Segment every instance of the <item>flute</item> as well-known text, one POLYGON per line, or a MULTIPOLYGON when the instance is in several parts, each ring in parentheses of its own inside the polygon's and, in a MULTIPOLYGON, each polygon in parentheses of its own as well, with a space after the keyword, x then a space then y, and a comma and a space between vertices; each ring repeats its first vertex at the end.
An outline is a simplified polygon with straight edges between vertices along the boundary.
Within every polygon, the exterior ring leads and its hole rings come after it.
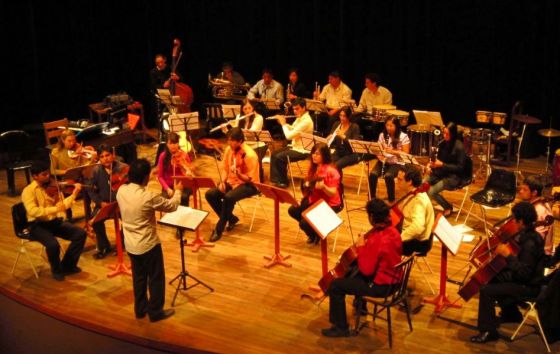
POLYGON ((227 126, 232 124, 233 121, 239 121, 251 116, 255 114, 255 112, 252 112, 250 113, 240 117, 221 124, 211 129, 209 132, 213 132, 221 129, 227 127, 227 126))
POLYGON ((297 116, 295 115, 273 115, 275 116, 271 116, 264 119, 266 120, 270 120, 277 119, 281 117, 286 118, 297 118, 297 116))

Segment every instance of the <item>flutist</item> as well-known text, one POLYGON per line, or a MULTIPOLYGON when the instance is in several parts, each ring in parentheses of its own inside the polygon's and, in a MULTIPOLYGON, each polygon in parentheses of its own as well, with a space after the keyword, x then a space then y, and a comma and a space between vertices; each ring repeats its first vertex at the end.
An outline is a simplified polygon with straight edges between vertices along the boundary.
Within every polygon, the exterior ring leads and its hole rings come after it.
POLYGON ((271 155, 270 168, 270 179, 273 184, 281 188, 286 188, 288 185, 287 169, 288 159, 292 162, 303 160, 308 156, 308 152, 303 148, 303 144, 299 133, 313 133, 313 122, 309 114, 306 109, 306 101, 302 98, 298 98, 293 101, 292 106, 294 113, 297 117, 293 124, 287 124, 284 116, 277 116, 277 120, 281 126, 286 139, 291 140, 291 147, 287 147, 277 150, 271 155))

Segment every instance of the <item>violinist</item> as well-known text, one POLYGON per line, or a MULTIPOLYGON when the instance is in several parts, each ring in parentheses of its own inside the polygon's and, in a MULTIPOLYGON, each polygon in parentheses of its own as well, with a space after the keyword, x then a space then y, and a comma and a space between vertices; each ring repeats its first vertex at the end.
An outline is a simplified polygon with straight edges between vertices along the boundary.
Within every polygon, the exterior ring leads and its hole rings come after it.
POLYGON ((279 116, 278 121, 282 127, 285 137, 291 141, 291 147, 287 147, 276 150, 271 154, 270 165, 270 180, 276 187, 285 188, 288 186, 288 180, 287 171, 288 159, 292 162, 303 160, 308 156, 308 152, 304 148, 300 133, 307 133, 312 134, 314 124, 306 108, 306 101, 302 98, 293 99, 292 105, 293 111, 297 118, 292 124, 287 124, 285 117, 279 116))
POLYGON ((251 147, 244 143, 244 135, 240 128, 232 128, 228 134, 228 146, 225 151, 223 157, 223 173, 220 173, 221 180, 216 188, 209 189, 206 193, 206 199, 219 218, 215 228, 211 234, 210 241, 215 242, 220 239, 224 230, 231 231, 239 220, 233 213, 235 203, 243 199, 256 195, 258 191, 253 182, 260 182, 259 175, 259 162, 256 154, 251 147))
MULTIPOLYGON (((165 150, 159 155, 158 162, 158 180, 162 187, 162 195, 167 198, 171 198, 174 193, 173 184, 173 176, 194 176, 193 168, 190 157, 185 151, 181 150, 179 144, 180 138, 178 134, 174 132, 168 134, 165 150)), ((189 198, 192 193, 191 188, 184 188, 181 195, 181 205, 185 206, 189 206, 189 198)))
POLYGON ((337 278, 332 281, 327 294, 329 298, 329 320, 332 326, 322 330, 322 335, 329 337, 349 337, 350 333, 346 315, 345 295, 383 297, 395 291, 401 277, 394 268, 401 260, 401 238, 397 230, 392 226, 389 217, 389 208, 381 199, 372 199, 366 203, 366 209, 372 229, 358 239, 356 246, 358 251, 357 256, 357 265, 359 270, 355 276, 337 278))
POLYGON ((322 199, 337 213, 342 210, 341 187, 341 181, 340 174, 332 162, 329 146, 323 143, 318 143, 312 148, 310 156, 311 162, 306 179, 305 185, 304 196, 299 206, 291 206, 288 211, 290 216, 299 222, 299 227, 305 232, 308 238, 307 244, 319 244, 320 238, 312 227, 303 217, 302 214, 307 208, 318 200, 322 199))
MULTIPOLYGON (((537 221, 544 221, 547 216, 552 216, 553 214, 550 204, 542 199, 543 184, 534 176, 528 176, 522 183, 518 193, 521 200, 529 202, 534 205, 537 215, 537 221)), ((546 255, 551 256, 553 253, 554 229, 554 225, 546 225, 542 226, 538 226, 535 230, 540 234, 543 239, 545 244, 544 249, 546 255)))
POLYGON ((467 156, 462 141, 458 137, 457 125, 453 122, 449 122, 443 129, 443 139, 438 146, 437 153, 435 161, 431 161, 428 166, 427 172, 429 175, 426 180, 431 185, 428 195, 433 199, 444 209, 443 216, 447 217, 453 213, 453 206, 440 194, 444 190, 450 190, 455 188, 461 184, 466 179, 471 178, 465 174, 470 173, 466 167, 467 156))
POLYGON ((32 163, 31 174, 34 180, 23 190, 21 198, 26 210, 28 220, 30 224, 29 229, 31 233, 30 239, 39 242, 45 247, 53 278, 58 281, 64 280, 65 276, 81 272, 81 270, 77 265, 86 240, 86 234, 84 230, 63 220, 64 212, 71 207, 81 189, 81 184, 76 184, 71 196, 63 198, 57 185, 55 179, 51 177, 49 164, 43 160, 32 163), (60 260, 60 246, 56 238, 56 236, 70 241, 70 245, 67 249, 62 260, 60 260))
POLYGON ((398 189, 405 192, 410 195, 401 201, 396 207, 400 210, 403 217, 402 233, 401 234, 403 255, 408 256, 416 252, 422 253, 427 252, 430 246, 429 240, 434 224, 434 210, 430 200, 426 192, 422 192, 414 193, 422 185, 422 176, 419 170, 412 165, 406 165, 398 172, 396 180, 398 189))
POLYGON ((480 292, 478 314, 478 335, 471 337, 471 343, 483 343, 499 340, 498 328, 500 323, 519 322, 523 319, 517 305, 524 298, 537 296, 540 291, 540 286, 543 279, 544 263, 544 243, 542 237, 534 230, 534 224, 537 219, 537 214, 533 205, 528 202, 522 201, 512 208, 513 217, 520 232, 512 238, 520 248, 518 255, 513 254, 507 244, 501 243, 495 248, 495 253, 507 259, 507 266, 492 279, 490 283, 481 287, 480 292), (501 308, 501 313, 498 318, 495 313, 495 301, 501 308))
MULTIPOLYGON (((116 201, 116 194, 118 189, 123 183, 127 181, 127 177, 129 166, 116 160, 112 149, 107 144, 101 144, 97 150, 100 164, 93 169, 92 176, 90 180, 91 187, 88 191, 90 198, 95 204, 95 208, 92 215, 96 216, 100 209, 112 202, 116 201)), ((92 225, 96 235, 97 247, 97 252, 94 256, 95 259, 101 259, 106 257, 112 250, 107 235, 103 220, 92 225)))
POLYGON ((51 153, 52 166, 51 167, 53 174, 57 176, 63 176, 67 171, 69 169, 89 164, 95 161, 97 157, 97 153, 90 147, 84 147, 80 144, 77 143, 75 133, 71 130, 68 129, 63 131, 59 138, 57 145, 53 149, 51 153))
POLYGON ((377 156, 379 160, 372 171, 369 175, 369 183, 370 193, 372 198, 376 197, 377 182, 379 177, 383 175, 386 185, 389 203, 395 202, 395 178, 398 172, 404 164, 398 161, 396 154, 402 152, 407 154, 410 153, 410 140, 406 133, 401 131, 399 121, 397 117, 390 117, 386 119, 383 132, 380 133, 378 140, 379 144, 385 153, 385 156, 377 156))

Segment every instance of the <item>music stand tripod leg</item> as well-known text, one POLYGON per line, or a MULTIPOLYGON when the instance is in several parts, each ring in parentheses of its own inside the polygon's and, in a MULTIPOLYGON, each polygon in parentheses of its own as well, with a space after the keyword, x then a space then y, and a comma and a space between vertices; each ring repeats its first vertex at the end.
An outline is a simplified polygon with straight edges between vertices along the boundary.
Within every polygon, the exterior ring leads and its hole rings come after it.
POLYGON ((177 234, 179 237, 181 256, 181 272, 169 282, 170 285, 177 280, 178 280, 176 289, 171 305, 174 306, 176 298, 180 290, 186 291, 200 284, 208 289, 212 292, 215 290, 207 284, 203 282, 189 273, 186 268, 185 259, 185 255, 184 250, 185 242, 183 238, 183 230, 181 228, 177 228, 177 234), (195 283, 187 287, 187 277, 191 277, 195 282, 195 283))

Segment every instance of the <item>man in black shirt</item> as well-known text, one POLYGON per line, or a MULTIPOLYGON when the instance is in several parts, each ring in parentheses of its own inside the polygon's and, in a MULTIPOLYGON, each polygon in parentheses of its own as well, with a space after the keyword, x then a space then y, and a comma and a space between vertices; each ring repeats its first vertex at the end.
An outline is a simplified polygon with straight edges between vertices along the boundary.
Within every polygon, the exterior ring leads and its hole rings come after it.
POLYGON ((520 202, 511 209, 516 225, 521 231, 512 238, 519 246, 520 250, 517 255, 513 254, 507 244, 503 243, 499 244, 495 250, 498 257, 504 257, 508 265, 494 277, 489 284, 481 287, 478 312, 478 335, 471 337, 471 343, 484 343, 497 340, 499 336, 497 329, 500 323, 513 322, 521 322, 522 316, 516 305, 525 298, 537 296, 544 277, 544 242, 542 238, 535 230, 535 224, 537 216, 534 206, 528 202, 520 202), (495 313, 495 301, 503 310, 498 318, 495 313))

